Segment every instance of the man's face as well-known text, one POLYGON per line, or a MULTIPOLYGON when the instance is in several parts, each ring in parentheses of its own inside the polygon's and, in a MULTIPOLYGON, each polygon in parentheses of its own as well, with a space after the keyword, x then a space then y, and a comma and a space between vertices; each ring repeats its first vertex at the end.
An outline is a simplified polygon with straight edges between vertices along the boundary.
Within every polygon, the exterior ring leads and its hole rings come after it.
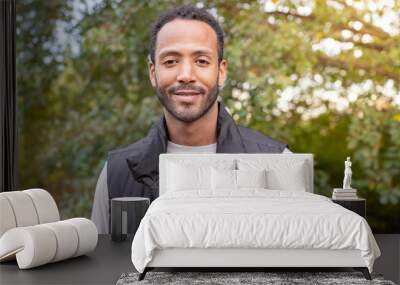
POLYGON ((218 65, 218 55, 217 36, 214 30, 207 24, 201 21, 194 20, 176 19, 164 25, 158 33, 157 38, 157 43, 155 51, 155 63, 150 63, 150 79, 160 101, 168 112, 175 118, 180 121, 189 123, 195 121, 208 112, 216 100, 218 95, 218 88, 223 85, 226 77, 226 61, 224 60, 218 65))

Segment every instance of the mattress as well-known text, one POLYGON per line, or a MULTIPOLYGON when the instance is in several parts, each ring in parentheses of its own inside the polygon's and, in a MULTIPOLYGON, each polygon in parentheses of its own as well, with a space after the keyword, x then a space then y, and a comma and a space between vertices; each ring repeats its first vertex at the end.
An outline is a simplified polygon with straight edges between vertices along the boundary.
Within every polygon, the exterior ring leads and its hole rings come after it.
POLYGON ((370 227, 364 218, 334 203, 326 197, 308 192, 259 189, 248 189, 217 195, 200 195, 198 191, 169 192, 159 197, 153 202, 142 220, 132 243, 132 250, 131 255, 133 264, 140 273, 153 258, 156 250, 177 248, 204 249, 238 248, 255 249, 308 249, 359 250, 364 261, 371 273, 374 261, 380 255, 380 251, 372 234, 370 227))

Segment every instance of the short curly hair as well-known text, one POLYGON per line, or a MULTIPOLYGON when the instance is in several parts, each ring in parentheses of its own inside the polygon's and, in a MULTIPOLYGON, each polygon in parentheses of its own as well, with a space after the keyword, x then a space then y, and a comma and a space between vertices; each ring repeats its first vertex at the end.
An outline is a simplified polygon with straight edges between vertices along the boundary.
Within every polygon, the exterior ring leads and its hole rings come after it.
POLYGON ((150 37, 149 56, 152 63, 155 63, 155 53, 157 37, 158 33, 164 25, 176 19, 186 19, 202 21, 208 24, 215 31, 217 36, 218 58, 219 63, 223 60, 224 40, 224 36, 223 31, 217 20, 208 12, 203 8, 198 8, 194 6, 190 5, 184 5, 166 11, 160 14, 156 20, 153 24, 151 28, 150 37))

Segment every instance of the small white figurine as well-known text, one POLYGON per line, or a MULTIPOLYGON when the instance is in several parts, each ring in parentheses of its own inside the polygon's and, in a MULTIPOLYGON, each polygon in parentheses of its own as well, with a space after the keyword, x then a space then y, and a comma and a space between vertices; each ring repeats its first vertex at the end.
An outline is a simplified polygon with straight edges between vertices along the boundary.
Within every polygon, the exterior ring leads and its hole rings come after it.
POLYGON ((351 183, 352 173, 351 166, 352 164, 350 160, 350 157, 347 157, 347 160, 344 162, 345 164, 344 178, 343 185, 343 189, 352 189, 351 187, 351 183))

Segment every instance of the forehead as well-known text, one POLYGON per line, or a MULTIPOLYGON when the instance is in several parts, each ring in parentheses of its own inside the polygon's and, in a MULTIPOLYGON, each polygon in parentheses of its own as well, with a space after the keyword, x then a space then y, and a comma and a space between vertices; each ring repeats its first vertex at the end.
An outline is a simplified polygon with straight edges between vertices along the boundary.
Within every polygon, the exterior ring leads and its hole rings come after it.
POLYGON ((164 25, 157 34, 156 54, 160 54, 164 51, 170 50, 174 50, 178 51, 182 49, 194 50, 203 49, 208 49, 217 55, 217 36, 215 31, 205 22, 196 20, 176 19, 164 25))

